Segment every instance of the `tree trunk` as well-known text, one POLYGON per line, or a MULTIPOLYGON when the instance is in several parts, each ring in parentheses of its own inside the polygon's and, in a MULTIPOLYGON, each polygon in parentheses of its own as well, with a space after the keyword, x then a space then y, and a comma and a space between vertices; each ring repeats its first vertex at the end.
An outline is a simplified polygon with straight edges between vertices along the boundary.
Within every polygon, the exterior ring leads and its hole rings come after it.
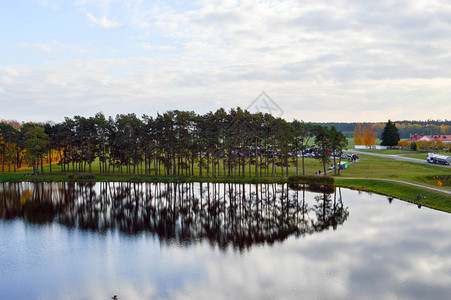
POLYGON ((298 156, 297 151, 295 151, 296 161, 296 175, 299 175, 298 166, 298 156))
POLYGON ((177 176, 178 175, 177 172, 176 159, 176 155, 174 151, 173 158, 173 176, 177 176))
POLYGON ((52 173, 52 152, 53 151, 49 150, 49 161, 50 173, 52 173))
POLYGON ((304 150, 301 151, 302 159, 302 167, 303 175, 305 175, 305 171, 304 156, 304 150))
POLYGON ((245 178, 245 165, 246 163, 244 154, 242 153, 243 158, 242 159, 242 177, 245 178))
POLYGON ((288 178, 289 174, 289 158, 288 153, 287 151, 286 160, 286 175, 288 178))
POLYGON ((281 172, 281 176, 284 177, 284 166, 283 159, 283 155, 281 152, 280 157, 280 162, 281 172))
POLYGON ((333 156, 334 170, 334 175, 338 174, 337 173, 336 170, 337 172, 336 164, 335 151, 334 149, 332 154, 333 156))
POLYGON ((250 151, 248 151, 248 172, 249 176, 247 177, 251 178, 252 177, 251 172, 251 160, 250 151))
POLYGON ((4 172, 5 158, 5 149, 6 151, 5 142, 3 145, 2 163, 2 172, 4 172))
POLYGON ((199 175, 201 178, 203 174, 202 173, 202 154, 200 151, 199 156, 199 175))
POLYGON ((33 160, 32 164, 33 168, 33 172, 36 177, 38 176, 38 162, 37 160, 33 160))
POLYGON ((211 153, 207 152, 207 177, 211 176, 210 175, 210 154, 211 153))
POLYGON ((223 167, 223 177, 226 177, 226 171, 225 160, 225 156, 222 161, 223 167))
POLYGON ((276 154, 274 153, 274 149, 272 152, 272 173, 273 177, 276 177, 277 173, 276 160, 276 154))
POLYGON ((11 170, 11 150, 10 143, 8 143, 8 172, 12 171, 11 170))
POLYGON ((256 136, 255 141, 255 155, 256 159, 255 164, 255 177, 258 177, 258 146, 257 148, 258 144, 258 140, 256 136))
POLYGON ((76 171, 75 170, 74 161, 73 148, 71 143, 70 146, 70 151, 72 166, 72 172, 76 171))
POLYGON ((15 153, 16 157, 16 164, 17 168, 20 168, 21 166, 20 161, 20 157, 19 157, 20 155, 19 151, 16 150, 16 155, 15 153))
MULTIPOLYGON (((63 155, 61 159, 60 157, 61 171, 64 172, 65 172, 66 168, 66 151, 64 148, 63 153, 63 155), (61 160, 62 158, 62 162, 61 160)), ((59 153, 61 150, 62 149, 59 149, 59 153)))

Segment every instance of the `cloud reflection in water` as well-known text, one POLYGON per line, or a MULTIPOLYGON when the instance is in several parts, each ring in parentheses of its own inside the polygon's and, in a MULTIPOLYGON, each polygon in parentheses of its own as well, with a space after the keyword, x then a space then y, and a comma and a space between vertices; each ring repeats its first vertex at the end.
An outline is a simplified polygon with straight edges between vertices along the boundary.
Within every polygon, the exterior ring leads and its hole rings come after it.
POLYGON ((451 220, 448 214, 396 201, 389 204, 385 197, 341 189, 333 194, 286 190, 286 186, 210 185, 189 184, 185 186, 116 184, 85 186, 53 185, 37 198, 36 186, 21 184, 14 200, 0 204, 0 217, 15 221, 0 221, 0 254, 1 279, 7 280, 9 288, 2 285, 0 290, 14 296, 34 297, 38 295, 52 300, 63 297, 107 299, 117 293, 120 299, 212 299, 272 299, 277 298, 364 299, 446 299, 450 293, 451 243, 449 236, 451 220), (40 196, 51 194, 53 208, 48 212, 48 203, 40 207, 35 203, 50 202, 40 196), (20 285, 25 271, 29 280, 25 285, 20 285), (34 191, 25 199, 27 189, 34 191), (101 198, 115 193, 117 197, 101 198))

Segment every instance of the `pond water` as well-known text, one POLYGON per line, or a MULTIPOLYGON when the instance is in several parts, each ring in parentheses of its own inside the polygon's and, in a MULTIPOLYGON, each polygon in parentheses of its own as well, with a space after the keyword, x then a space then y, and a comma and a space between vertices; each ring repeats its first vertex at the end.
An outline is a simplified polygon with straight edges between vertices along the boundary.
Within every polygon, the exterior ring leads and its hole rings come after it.
POLYGON ((114 294, 120 299, 428 299, 451 299, 451 215, 378 195, 343 189, 320 190, 302 186, 294 188, 276 184, 153 184, 107 183, 85 184, 61 183, 56 184, 0 183, 0 299, 110 299, 114 294))

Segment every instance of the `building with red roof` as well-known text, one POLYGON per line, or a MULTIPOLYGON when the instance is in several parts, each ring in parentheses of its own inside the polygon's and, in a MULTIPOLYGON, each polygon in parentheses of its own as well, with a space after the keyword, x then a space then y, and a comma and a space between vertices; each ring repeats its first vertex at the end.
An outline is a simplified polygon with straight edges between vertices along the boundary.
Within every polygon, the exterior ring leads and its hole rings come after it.
POLYGON ((451 135, 426 135, 420 134, 422 135, 414 134, 408 140, 407 138, 407 142, 413 142, 424 141, 428 142, 433 141, 440 141, 444 143, 451 143, 451 135))

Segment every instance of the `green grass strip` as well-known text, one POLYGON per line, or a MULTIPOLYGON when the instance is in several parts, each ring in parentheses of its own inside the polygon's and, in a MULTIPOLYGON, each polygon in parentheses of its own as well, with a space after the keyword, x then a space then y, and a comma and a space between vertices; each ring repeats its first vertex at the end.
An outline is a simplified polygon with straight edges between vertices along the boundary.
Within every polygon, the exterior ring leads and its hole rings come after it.
POLYGON ((435 209, 451 213, 451 200, 449 195, 431 190, 399 183, 386 181, 365 179, 347 179, 335 178, 336 185, 342 187, 365 191, 372 192, 396 198, 409 202, 426 206, 435 209), (417 199, 418 195, 422 195, 422 199, 417 199))

